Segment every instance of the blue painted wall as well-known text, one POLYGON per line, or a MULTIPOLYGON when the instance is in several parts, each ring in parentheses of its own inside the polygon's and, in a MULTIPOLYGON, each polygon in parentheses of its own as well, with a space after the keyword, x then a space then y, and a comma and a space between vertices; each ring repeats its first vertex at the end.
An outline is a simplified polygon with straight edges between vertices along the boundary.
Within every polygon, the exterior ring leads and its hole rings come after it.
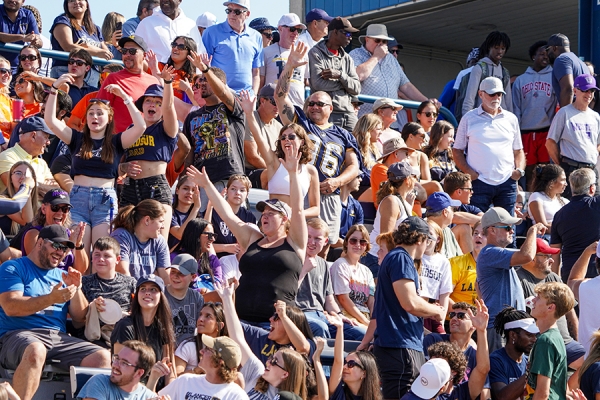
MULTIPOLYGON (((586 60, 590 60, 596 67, 596 73, 598 73, 600 68, 600 0, 580 0, 579 15, 579 48, 578 54, 586 60)), ((577 49, 571 49, 574 51, 577 49)))
POLYGON ((358 13, 371 11, 404 3, 412 2, 412 0, 305 0, 306 11, 310 10, 314 8, 319 8, 325 10, 330 16, 346 16, 353 15, 358 13))

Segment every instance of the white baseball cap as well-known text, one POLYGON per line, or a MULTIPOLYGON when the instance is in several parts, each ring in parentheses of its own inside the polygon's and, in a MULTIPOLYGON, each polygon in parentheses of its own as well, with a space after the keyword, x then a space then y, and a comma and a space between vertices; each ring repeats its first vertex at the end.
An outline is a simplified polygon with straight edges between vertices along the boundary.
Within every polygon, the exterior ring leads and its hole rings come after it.
POLYGON ((451 370, 447 361, 440 358, 431 359, 421 366, 419 375, 412 384, 411 391, 416 395, 424 399, 432 399, 451 378, 451 370))
POLYGON ((502 82, 499 78, 493 77, 487 77, 480 82, 479 90, 485 91, 487 94, 492 95, 498 93, 507 94, 504 90, 502 82))
POLYGON ((280 19, 277 25, 280 26, 285 26, 292 27, 301 26, 303 30, 304 29, 308 28, 301 21, 299 17, 299 16, 294 13, 287 13, 289 14, 284 14, 280 19))
POLYGON ((217 20, 217 17, 213 14, 209 12, 204 12, 197 18, 196 23, 197 27, 207 28, 216 24, 217 20))

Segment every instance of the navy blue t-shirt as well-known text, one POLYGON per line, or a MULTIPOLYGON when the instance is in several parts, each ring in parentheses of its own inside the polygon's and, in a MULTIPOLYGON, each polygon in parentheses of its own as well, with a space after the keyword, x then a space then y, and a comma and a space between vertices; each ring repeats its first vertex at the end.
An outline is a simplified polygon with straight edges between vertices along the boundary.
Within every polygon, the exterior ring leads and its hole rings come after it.
POLYGON ((104 139, 92 139, 93 144, 92 157, 88 159, 82 159, 80 153, 81 148, 83 141, 83 133, 73 130, 71 141, 68 146, 72 156, 72 161, 71 176, 82 175, 99 178, 114 179, 118 178, 118 169, 121 157, 125 151, 122 145, 121 138, 122 134, 120 133, 113 135, 112 142, 115 150, 113 154, 113 160, 112 164, 108 164, 101 160, 101 155, 102 147, 104 139))
POLYGON ((500 348, 492 353, 490 356, 490 370, 488 376, 490 384, 500 382, 507 385, 517 380, 525 373, 528 360, 528 356, 523 353, 520 364, 511 359, 506 352, 505 348, 500 348))
MULTIPOLYGON (((268 338, 269 332, 270 331, 242 322, 241 323, 245 338, 254 355, 264 364, 268 358, 277 352, 279 348, 284 347, 294 348, 291 344, 283 345, 279 344, 268 338)), ((312 355, 317 347, 313 340, 307 339, 310 346, 309 359, 312 359, 312 355)))
POLYGON ((449 394, 442 394, 437 397, 437 400, 471 400, 471 398, 468 385, 468 381, 464 381, 458 385, 454 386, 453 391, 449 394))
POLYGON ((342 210, 340 220, 340 238, 344 239, 348 231, 352 225, 357 224, 364 224, 364 213, 361 204, 349 194, 348 200, 346 205, 342 204, 342 210))
POLYGON ((402 308, 393 287, 394 282, 406 279, 414 282, 417 292, 419 288, 419 276, 412 259, 403 247, 397 247, 386 255, 379 270, 378 279, 375 294, 375 303, 372 317, 377 320, 375 344, 381 347, 412 349, 419 352, 423 352, 423 318, 412 315, 402 308))
POLYGON ((482 210, 475 206, 470 204, 462 204, 459 207, 458 211, 463 212, 465 212, 476 215, 483 212, 482 211, 482 210))
POLYGON ((364 396, 358 395, 353 395, 350 398, 346 397, 346 393, 344 389, 345 385, 342 379, 340 381, 337 387, 334 392, 329 398, 329 400, 362 400, 364 396))
POLYGON ((81 99, 88 94, 99 90, 99 88, 91 86, 85 83, 84 83, 81 89, 74 85, 70 85, 68 93, 72 100, 72 107, 74 108, 81 99))
MULTIPOLYGON (((440 342, 450 342, 450 334, 444 334, 432 333, 425 336, 423 340, 423 351, 426 358, 429 358, 427 350, 430 345, 440 342)), ((465 372, 467 380, 471 372, 477 364, 476 359, 476 349, 469 345, 465 351, 463 352, 467 360, 467 368, 465 372)))
MULTIPOLYGON (((211 222, 217 236, 214 243, 217 244, 232 244, 237 243, 237 240, 227 225, 215 211, 213 211, 212 216, 212 220, 211 222)), ((241 221, 248 223, 256 224, 257 222, 256 218, 252 212, 244 207, 240 207, 236 215, 241 221)), ((216 253, 219 258, 225 256, 230 254, 225 252, 216 253)))
POLYGON ((596 394, 600 392, 600 362, 596 362, 589 367, 581 376, 580 388, 588 400, 589 399, 595 399, 596 394))
POLYGON ((177 145, 178 137, 171 137, 165 132, 163 120, 147 127, 142 136, 131 146, 126 150, 126 162, 138 160, 151 161, 158 161, 169 162, 172 158, 177 145))
MULTIPOLYGON (((90 47, 96 47, 101 48, 101 44, 105 41, 99 26, 95 25, 96 30, 96 34, 90 34, 83 25, 78 31, 71 25, 71 21, 64 13, 56 17, 51 28, 50 29, 52 50, 65 51, 53 34, 53 32, 57 25, 66 25, 72 30, 72 42, 77 43, 80 39, 90 47)), ((68 64, 66 60, 53 59, 53 67, 60 66, 67 66, 68 64)))
MULTIPOLYGON (((7 14, 4 5, 0 5, 0 32, 11 34, 28 34, 32 32, 36 34, 40 34, 37 23, 33 14, 30 10, 22 7, 19 10, 15 22, 10 19, 7 14)), ((19 54, 18 52, 14 52, 0 51, 0 55, 10 61, 13 76, 17 70, 19 62, 18 60, 19 54)), ((11 44, 23 45, 24 41, 18 41, 11 44)))

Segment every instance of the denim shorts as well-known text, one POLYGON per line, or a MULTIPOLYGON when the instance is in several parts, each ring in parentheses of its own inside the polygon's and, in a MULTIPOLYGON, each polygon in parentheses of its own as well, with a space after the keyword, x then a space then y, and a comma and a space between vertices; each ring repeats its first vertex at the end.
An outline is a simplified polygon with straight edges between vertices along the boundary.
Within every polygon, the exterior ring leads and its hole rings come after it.
POLYGON ((123 207, 129 205, 136 205, 141 201, 145 199, 153 199, 163 204, 171 206, 172 204, 173 195, 165 175, 157 175, 146 178, 138 179, 125 178, 126 179, 120 194, 120 198, 119 207, 123 207))
POLYGON ((104 223, 110 224, 117 214, 118 210, 118 205, 116 192, 114 188, 83 187, 85 186, 74 185, 70 194, 70 198, 72 207, 71 212, 71 216, 74 223, 84 222, 88 224, 93 228, 104 223))

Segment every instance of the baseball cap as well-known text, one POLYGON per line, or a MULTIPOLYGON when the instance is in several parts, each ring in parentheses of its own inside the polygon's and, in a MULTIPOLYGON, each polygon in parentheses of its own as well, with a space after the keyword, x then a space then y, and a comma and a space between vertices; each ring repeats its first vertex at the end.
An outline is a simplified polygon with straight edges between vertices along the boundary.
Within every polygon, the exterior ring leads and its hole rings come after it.
POLYGON ((359 31, 360 30, 353 27, 348 19, 341 17, 337 17, 332 19, 329 23, 328 28, 329 32, 333 31, 334 30, 344 30, 348 32, 354 33, 359 31))
POLYGON ((302 24, 298 15, 294 13, 290 13, 286 14, 283 14, 278 23, 278 26, 284 26, 293 27, 298 26, 298 25, 302 27, 302 29, 307 29, 306 25, 302 24))
POLYGON ((51 241, 64 244, 71 249, 75 247, 74 243, 70 240, 67 232, 66 228, 61 225, 56 224, 52 224, 41 229, 38 236, 39 238, 51 240, 51 241))
POLYGON ((228 368, 233 369, 239 367, 242 358, 241 355, 241 351, 239 345, 232 339, 226 336, 214 338, 207 335, 202 335, 202 341, 204 345, 214 350, 225 363, 228 368))
POLYGON ((149 274, 151 275, 146 275, 139 278, 136 285, 136 291, 143 284, 147 282, 151 282, 154 283, 160 288, 161 292, 164 292, 165 287, 164 282, 162 278, 154 274, 149 274))
POLYGON ((521 218, 513 217, 503 208, 499 207, 492 207, 486 211, 482 217, 481 222, 482 228, 486 228, 499 223, 507 225, 517 225, 522 222, 521 218))
POLYGON ((575 88, 582 91, 586 91, 591 89, 595 89, 598 90, 598 87, 596 87, 596 81, 594 77, 592 75, 588 74, 580 74, 582 75, 577 76, 574 81, 574 88, 575 88))
POLYGON ((493 94, 500 93, 507 94, 504 90, 503 85, 501 80, 495 77, 487 77, 481 81, 478 89, 484 91, 488 94, 492 95, 493 94))
POLYGON ((195 258, 189 254, 183 253, 178 255, 172 260, 170 268, 176 269, 177 270, 184 275, 192 275, 198 273, 198 264, 195 258))
POLYGON ((158 84, 153 84, 148 87, 143 95, 138 98, 135 102, 136 107, 141 111, 143 111, 143 102, 145 101, 145 97, 158 97, 163 98, 164 96, 164 87, 158 84))
POLYGON ((411 391, 420 398, 427 399, 432 399, 451 378, 451 370, 447 361, 440 358, 431 359, 421 366, 420 373, 412 384, 411 391))
POLYGON ((54 189, 47 192, 44 196, 42 203, 47 204, 53 205, 66 204, 70 205, 70 199, 69 194, 65 191, 61 189, 54 189))
POLYGON ((379 108, 386 107, 391 107, 397 110, 399 110, 403 109, 403 105, 397 104, 394 100, 387 98, 378 98, 373 105, 373 113, 375 113, 379 108))
POLYGON ((38 116, 33 116, 28 118, 23 119, 20 125, 18 135, 22 134, 35 131, 41 131, 46 133, 50 135, 54 135, 54 134, 47 125, 44 120, 44 119, 38 116))
POLYGON ((273 98, 275 93, 276 85, 277 84, 271 83, 263 86, 259 92, 258 98, 259 97, 264 97, 273 98))
POLYGON ((396 47, 399 49, 403 49, 403 45, 398 43, 396 39, 393 37, 390 38, 393 40, 388 41, 388 48, 390 49, 394 47, 396 47))
POLYGON ((290 218, 291 214, 291 210, 290 206, 283 202, 277 199, 268 199, 270 200, 261 201, 256 204, 256 208, 259 212, 263 212, 266 206, 276 211, 283 213, 286 217, 290 218))
POLYGON ((261 17, 252 20, 249 25, 252 28, 258 31, 268 30, 266 29, 276 30, 277 28, 271 25, 267 18, 261 17))
POLYGON ((306 14, 306 22, 309 23, 313 21, 324 20, 328 22, 329 22, 334 18, 330 16, 324 10, 316 8, 315 8, 311 10, 306 14))
POLYGON ((407 224, 409 227, 409 231, 413 231, 419 233, 429 235, 429 225, 421 218, 414 216, 409 216, 409 217, 405 219, 402 223, 403 224, 407 224))
POLYGON ((410 176, 414 174, 412 166, 405 162, 398 162, 389 166, 387 173, 387 177, 389 181, 399 181, 405 179, 410 176))
POLYGON ((198 27, 207 28, 216 24, 217 18, 215 15, 209 12, 205 12, 199 15, 196 21, 196 24, 198 27))
POLYGON ((148 52, 148 47, 144 39, 140 36, 134 35, 130 35, 132 36, 123 37, 119 40, 118 44, 120 47, 124 47, 124 45, 128 42, 132 42, 138 45, 144 52, 148 52))
POLYGON ((509 322, 503 325, 505 330, 520 328, 530 333, 535 334, 540 333, 539 329, 536 324, 535 320, 532 318, 526 318, 518 320, 509 322))
POLYGON ((426 205, 427 211, 435 213, 443 210, 449 207, 458 207, 462 204, 460 200, 455 200, 450 197, 447 193, 443 192, 434 192, 428 197, 426 201, 426 205))
POLYGON ((556 34, 551 35, 547 42, 546 48, 554 46, 570 47, 570 43, 568 38, 565 34, 558 33, 556 34))
POLYGON ((554 248, 550 247, 547 241, 541 238, 537 238, 536 241, 536 251, 537 253, 548 254, 556 254, 560 253, 560 249, 558 248, 554 248))
POLYGON ((416 150, 408 147, 402 138, 393 138, 384 142, 382 146, 382 156, 376 161, 381 161, 390 154, 398 150, 402 149, 407 150, 409 154, 416 150))
POLYGON ((250 0, 231 0, 233 1, 228 1, 223 3, 223 6, 228 6, 231 4, 239 5, 240 6, 245 8, 249 10, 250 8, 250 0))

